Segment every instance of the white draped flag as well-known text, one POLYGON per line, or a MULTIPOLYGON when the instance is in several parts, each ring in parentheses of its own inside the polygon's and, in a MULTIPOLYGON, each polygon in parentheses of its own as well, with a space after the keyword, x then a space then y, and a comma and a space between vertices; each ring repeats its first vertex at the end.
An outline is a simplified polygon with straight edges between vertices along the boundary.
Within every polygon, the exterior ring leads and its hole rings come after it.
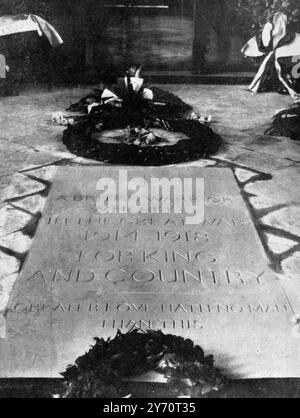
POLYGON ((282 74, 282 69, 278 59, 283 58, 292 58, 300 56, 300 34, 296 33, 291 38, 287 32, 287 16, 282 13, 276 13, 273 18, 272 22, 268 22, 264 27, 261 38, 261 45, 258 41, 257 37, 252 38, 243 48, 242 52, 245 56, 254 57, 265 57, 257 74, 249 88, 253 93, 257 93, 259 90, 263 81, 265 72, 272 61, 274 59, 278 77, 281 82, 288 91, 291 96, 295 99, 299 99, 299 94, 292 88, 282 74))
POLYGON ((4 16, 0 17, 0 36, 10 35, 12 34, 28 32, 35 31, 41 36, 45 35, 48 40, 53 47, 60 45, 64 42, 53 26, 46 21, 40 17, 35 15, 30 14, 28 15, 23 14, 21 15, 14 15, 4 16))

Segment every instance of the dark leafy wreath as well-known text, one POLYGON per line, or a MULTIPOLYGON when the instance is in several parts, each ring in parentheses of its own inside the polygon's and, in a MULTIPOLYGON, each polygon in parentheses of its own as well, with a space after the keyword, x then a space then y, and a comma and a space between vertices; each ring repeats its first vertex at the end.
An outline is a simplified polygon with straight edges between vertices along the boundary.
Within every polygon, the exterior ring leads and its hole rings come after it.
POLYGON ((96 338, 96 342, 89 352, 76 360, 75 365, 71 366, 62 374, 64 378, 64 391, 60 396, 64 398, 113 398, 131 396, 135 394, 129 393, 124 382, 127 378, 138 376, 150 371, 156 371, 163 374, 168 380, 168 390, 171 397, 185 396, 195 398, 207 398, 217 391, 221 391, 226 385, 226 379, 219 370, 214 367, 214 358, 210 355, 206 357, 201 347, 197 346, 190 340, 172 335, 166 335, 160 331, 147 331, 135 330, 125 334, 118 332, 115 338, 107 340, 96 338))
POLYGON ((271 126, 266 130, 265 134, 269 135, 278 136, 283 136, 288 137, 296 141, 300 141, 300 103, 295 103, 294 105, 281 111, 276 113, 273 118, 271 126))
POLYGON ((129 90, 118 92, 122 99, 122 104, 116 103, 108 103, 101 99, 102 90, 92 96, 88 96, 76 105, 72 106, 70 110, 85 110, 92 99, 98 102, 89 115, 85 115, 75 119, 75 123, 68 126, 63 136, 63 142, 70 151, 78 156, 114 164, 139 165, 152 165, 156 166, 198 160, 209 156, 217 152, 222 142, 221 138, 208 126, 190 117, 192 108, 176 96, 157 88, 152 88, 154 100, 145 99, 142 94, 142 90, 138 91, 129 90), (95 137, 95 133, 108 130, 134 128, 147 129, 161 129, 171 132, 181 132, 190 139, 183 139, 174 144, 163 146, 142 146, 131 143, 122 142, 112 144, 99 142, 95 137))

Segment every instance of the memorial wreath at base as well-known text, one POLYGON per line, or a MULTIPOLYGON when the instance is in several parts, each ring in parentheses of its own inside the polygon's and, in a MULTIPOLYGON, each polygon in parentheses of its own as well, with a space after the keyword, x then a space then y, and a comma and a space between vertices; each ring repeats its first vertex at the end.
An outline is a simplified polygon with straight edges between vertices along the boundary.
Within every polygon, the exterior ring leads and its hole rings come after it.
POLYGON ((191 340, 172 335, 167 335, 160 331, 148 331, 134 330, 124 335, 119 331, 114 339, 107 340, 96 338, 96 342, 89 352, 76 360, 75 365, 71 366, 62 374, 64 378, 64 392, 59 395, 63 398, 108 398, 135 397, 135 393, 128 393, 126 382, 129 378, 141 376, 149 371, 155 371, 163 375, 167 380, 167 386, 170 397, 206 398, 223 389, 226 383, 226 379, 219 370, 214 367, 214 359, 212 355, 206 356, 200 346, 195 346, 191 340))
POLYGON ((70 119, 63 119, 68 126, 64 133, 63 140, 69 151, 81 157, 114 164, 141 165, 152 165, 156 166, 189 161, 207 157, 217 152, 221 144, 221 139, 208 125, 208 120, 192 111, 192 108, 176 96, 157 88, 148 89, 143 87, 144 80, 139 77, 140 71, 135 68, 129 70, 124 78, 119 78, 117 85, 96 90, 93 94, 84 98, 68 110, 84 112, 83 115, 70 119))
POLYGON ((273 136, 277 136, 288 137, 295 141, 300 141, 300 101, 287 108, 279 111, 274 115, 271 126, 266 130, 265 134, 273 136))

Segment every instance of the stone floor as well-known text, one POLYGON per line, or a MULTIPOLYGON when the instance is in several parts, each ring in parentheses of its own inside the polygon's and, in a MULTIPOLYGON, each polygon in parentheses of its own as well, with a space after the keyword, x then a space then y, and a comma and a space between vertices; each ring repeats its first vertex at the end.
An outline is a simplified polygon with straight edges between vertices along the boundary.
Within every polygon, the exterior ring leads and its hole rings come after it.
MULTIPOLYGON (((196 163, 200 166, 228 166, 233 168, 244 198, 247 202, 272 267, 283 277, 298 280, 300 275, 300 186, 299 182, 300 170, 300 143, 294 142, 287 138, 265 136, 264 132, 276 110, 286 107, 292 100, 288 97, 271 93, 252 96, 244 86, 182 85, 164 85, 163 88, 170 90, 195 107, 200 113, 213 116, 213 129, 223 137, 225 143, 218 153, 210 159, 196 163)), ((63 128, 52 123, 51 116, 53 112, 63 110, 90 90, 78 89, 61 90, 50 93, 38 93, 34 92, 18 97, 0 98, 0 290, 0 338, 5 338, 5 317, 6 307, 13 287, 30 246, 54 175, 58 165, 87 164, 92 162, 78 158, 67 151, 61 141, 63 128)))

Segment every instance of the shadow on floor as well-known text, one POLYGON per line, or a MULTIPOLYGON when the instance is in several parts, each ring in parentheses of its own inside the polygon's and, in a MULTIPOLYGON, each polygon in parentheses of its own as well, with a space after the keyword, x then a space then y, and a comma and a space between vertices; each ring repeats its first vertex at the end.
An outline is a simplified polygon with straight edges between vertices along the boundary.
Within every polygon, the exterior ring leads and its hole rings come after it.
MULTIPOLYGON (((222 393, 214 395, 214 398, 300 398, 300 379, 261 379, 259 380, 237 380, 230 383, 226 390, 222 393)), ((59 392, 62 384, 62 379, 0 379, 0 398, 50 398, 55 394, 59 392)), ((169 398, 167 387, 165 384, 137 383, 127 383, 126 386, 128 393, 135 393, 137 398, 169 398)))

